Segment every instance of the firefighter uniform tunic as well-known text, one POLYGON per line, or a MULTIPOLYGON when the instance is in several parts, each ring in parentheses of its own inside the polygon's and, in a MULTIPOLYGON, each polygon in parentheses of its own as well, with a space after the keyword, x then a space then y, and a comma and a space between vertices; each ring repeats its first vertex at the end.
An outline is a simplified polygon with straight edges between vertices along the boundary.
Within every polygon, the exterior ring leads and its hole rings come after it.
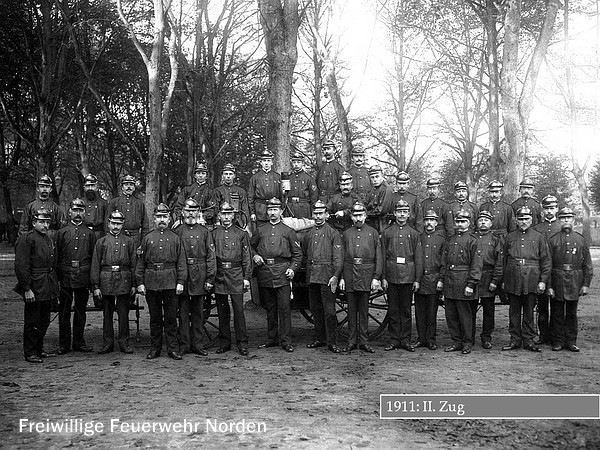
POLYGON ((419 280, 420 284, 419 289, 415 296, 415 318, 419 342, 435 347, 436 343, 438 300, 439 294, 437 290, 437 283, 442 280, 440 273, 442 258, 445 242, 445 233, 441 230, 435 230, 429 235, 426 231, 420 235, 420 240, 423 257, 423 274, 419 280))
POLYGON ((123 194, 110 200, 107 212, 107 219, 113 211, 117 210, 121 212, 125 217, 122 233, 133 238, 136 249, 140 245, 142 238, 147 235, 149 228, 149 220, 144 202, 134 195, 127 196, 123 194))
POLYGON ((174 232, 168 229, 162 231, 155 229, 144 237, 141 244, 141 254, 137 261, 136 272, 137 285, 145 285, 147 293, 146 298, 150 314, 151 348, 159 353, 162 348, 162 341, 163 325, 166 341, 167 349, 170 353, 179 351, 177 335, 177 318, 178 302, 175 292, 177 284, 185 285, 188 275, 187 270, 186 255, 180 239, 174 232))
MULTIPOLYGON (((500 237, 495 235, 490 231, 484 234, 478 231, 473 233, 478 242, 479 247, 483 261, 483 266, 481 280, 478 286, 479 301, 482 306, 483 314, 481 337, 482 342, 491 342, 491 336, 495 326, 495 300, 496 290, 492 292, 488 289, 491 283, 500 288, 502 280, 504 260, 503 253, 503 245, 500 237)), ((475 333, 475 323, 478 303, 474 302, 473 321, 473 333, 475 333)))
POLYGON ((358 196, 361 202, 366 203, 368 199, 372 187, 368 170, 365 166, 358 168, 360 167, 353 166, 347 172, 352 176, 353 180, 353 190, 358 196))
POLYGON ((505 237, 507 233, 516 230, 516 223, 513 208, 507 203, 501 200, 495 203, 490 201, 483 203, 478 209, 482 211, 487 210, 493 215, 491 231, 496 235, 500 235, 501 237, 505 237))
POLYGON ((575 231, 567 232, 563 230, 550 237, 549 244, 552 261, 552 269, 550 281, 550 287, 555 291, 555 296, 551 301, 551 315, 550 324, 552 344, 564 346, 576 345, 578 331, 577 316, 577 309, 581 286, 589 287, 593 276, 593 268, 589 248, 584 237, 575 231))
POLYGON ((205 283, 213 284, 216 272, 216 259, 214 246, 211 233, 207 228, 200 224, 189 225, 184 223, 175 230, 181 241, 187 265, 187 279, 184 286, 184 291, 179 300, 179 350, 182 354, 202 349, 202 338, 204 319, 204 300, 207 293, 205 283))
POLYGON ((453 344, 460 348, 471 347, 473 343, 472 316, 474 311, 471 302, 478 300, 477 287, 481 279, 483 262, 476 238, 468 231, 457 233, 448 239, 442 257, 441 277, 443 278, 443 292, 445 299, 445 309, 446 319, 453 344), (473 288, 472 296, 466 297, 464 292, 466 287, 473 288))
POLYGON ((515 215, 519 208, 524 207, 528 207, 532 212, 532 227, 543 221, 543 210, 541 205, 539 201, 532 197, 520 197, 514 201, 511 205, 515 215))
POLYGON ((320 200, 327 204, 333 195, 341 192, 339 185, 339 180, 344 170, 343 166, 337 160, 323 162, 318 168, 316 179, 316 183, 319 194, 319 200, 320 200))
POLYGON ((329 346, 337 346, 337 324, 335 294, 328 285, 329 281, 332 277, 336 277, 336 284, 341 274, 343 266, 342 245, 340 233, 325 222, 323 225, 311 228, 305 235, 302 242, 303 253, 306 257, 306 281, 308 285, 308 291, 311 311, 313 315, 316 335, 315 341, 324 342, 329 346))
POLYGON ((250 179, 248 193, 248 198, 250 214, 255 214, 257 222, 268 222, 269 220, 267 213, 267 202, 272 198, 276 198, 282 201, 281 181, 280 174, 272 170, 267 173, 260 168, 250 179))
POLYGON ((359 201, 359 196, 352 191, 346 195, 340 192, 332 196, 327 204, 327 210, 331 213, 328 220, 332 227, 336 229, 340 233, 351 227, 352 225, 350 210, 353 204, 359 201), (337 217, 335 213, 343 210, 344 214, 342 217, 337 217))
POLYGON ((267 310, 268 333, 267 341, 271 344, 278 343, 284 347, 291 344, 291 311, 290 307, 291 295, 291 285, 285 274, 287 268, 291 269, 296 273, 300 267, 302 256, 302 252, 300 244, 293 229, 279 221, 276 225, 269 222, 260 225, 251 239, 251 245, 255 252, 263 258, 264 264, 256 268, 261 304, 267 310))
MULTIPOLYGON (((407 191, 403 194, 399 192, 394 192, 392 196, 392 200, 391 205, 396 205, 400 200, 404 200, 409 204, 410 210, 410 215, 408 221, 408 225, 420 233, 424 232, 423 221, 423 212, 417 196, 412 193, 407 191)), ((391 206, 389 214, 393 214, 392 208, 391 206)))
POLYGON ((85 205, 85 210, 83 216, 84 225, 93 231, 96 240, 100 239, 101 237, 105 235, 105 227, 107 218, 108 202, 101 197, 97 192, 95 200, 90 200, 86 197, 82 199, 85 205))
POLYGON ((303 170, 290 174, 290 190, 287 194, 287 205, 295 218, 311 218, 311 205, 315 203, 318 199, 318 192, 314 179, 303 170))
POLYGON ((519 346, 522 344, 526 346, 532 345, 535 334, 533 326, 533 312, 536 300, 537 287, 539 282, 547 283, 549 279, 552 265, 546 241, 543 235, 531 227, 524 231, 516 230, 507 235, 504 245, 505 264, 503 277, 505 290, 509 297, 510 302, 509 313, 510 318, 509 329, 511 340, 511 345, 519 346), (521 309, 523 315, 521 324, 521 309))
POLYGON ((50 322, 51 304, 59 295, 58 281, 56 272, 57 264, 57 255, 53 241, 47 234, 43 234, 35 230, 31 230, 17 239, 15 250, 15 271, 18 282, 15 291, 21 295, 31 288, 35 296, 34 301, 24 303, 24 318, 23 347, 25 359, 30 356, 40 357, 43 349, 43 341, 50 322))
POLYGON ((359 345, 367 345, 368 337, 368 303, 372 279, 380 280, 383 270, 383 256, 378 231, 366 224, 359 228, 353 226, 344 231, 342 238, 344 260, 343 275, 346 289, 348 305, 348 325, 349 331, 348 346, 359 345))
POLYGON ((193 183, 184 187, 180 193, 174 208, 174 215, 176 219, 182 219, 182 209, 186 200, 190 198, 194 199, 199 206, 202 212, 206 211, 210 204, 209 204, 212 192, 207 182, 200 184, 195 181, 193 183))
POLYGON ((209 203, 211 208, 207 211, 206 219, 216 221, 217 214, 221 205, 226 202, 234 207, 236 214, 236 223, 242 228, 248 224, 250 220, 250 213, 248 201, 248 195, 246 190, 234 184, 230 185, 230 186, 223 184, 213 191, 209 203), (240 217, 242 214, 244 217, 240 217))
POLYGON ((215 247, 217 269, 214 286, 219 318, 219 345, 226 348, 231 346, 231 335, 230 322, 231 314, 227 296, 230 296, 234 315, 234 326, 236 341, 239 350, 248 349, 248 339, 246 323, 243 305, 243 280, 250 280, 252 273, 252 267, 251 254, 248 234, 233 225, 228 228, 219 225, 212 231, 212 235, 215 247))
MULTIPOLYGON (((551 298, 545 293, 537 295, 537 307, 538 317, 537 322, 539 333, 539 343, 551 343, 550 328, 550 308, 551 298)), ((545 219, 545 220, 533 226, 533 229, 543 234, 547 240, 557 232, 561 231, 561 223, 557 220, 549 221, 545 219)))
POLYGON ((425 198, 421 203, 420 207, 422 212, 425 212, 431 210, 435 211, 438 217, 438 223, 435 230, 440 230, 445 231, 447 227, 453 230, 454 223, 446 224, 447 212, 449 207, 449 203, 440 198, 430 199, 432 198, 425 198))
POLYGON ((412 319, 411 312, 413 283, 420 280, 423 274, 423 255, 418 232, 408 225, 401 226, 396 222, 384 230, 381 236, 382 248, 384 261, 382 278, 388 281, 388 310, 390 317, 389 329, 391 336, 391 343, 397 346, 410 346, 412 327, 412 319))
POLYGON ((33 229, 32 223, 33 217, 35 212, 41 209, 47 210, 51 214, 50 225, 48 231, 48 235, 51 239, 55 240, 56 231, 60 229, 64 223, 65 220, 64 215, 59 206, 59 205, 49 198, 45 201, 38 198, 25 205, 23 212, 19 228, 19 236, 26 234, 33 229))
POLYGON ((103 314, 103 346, 111 350, 114 346, 114 337, 113 318, 115 309, 117 310, 118 320, 118 343, 121 350, 129 347, 129 314, 130 294, 135 281, 134 276, 136 261, 136 247, 133 239, 122 233, 115 235, 110 232, 96 242, 93 255, 90 274, 92 289, 100 289, 102 294, 103 314))
MULTIPOLYGON (((463 202, 456 200, 449 203, 447 207, 447 211, 444 218, 446 229, 447 236, 450 237, 455 234, 455 228, 454 219, 459 211, 463 210, 468 212, 471 218, 477 218, 478 216, 479 210, 475 204, 467 200, 463 202)), ((474 231, 475 227, 475 221, 473 220, 470 225, 469 228, 470 231, 474 231)))
POLYGON ((384 180, 378 187, 373 187, 369 194, 366 205, 367 211, 367 224, 379 232, 382 232, 389 222, 389 217, 393 210, 394 202, 394 193, 384 180))
POLYGON ((61 286, 59 301, 59 353, 65 353, 71 349, 71 306, 74 300, 73 335, 72 348, 76 350, 87 347, 83 338, 86 320, 86 308, 89 296, 91 263, 96 240, 94 232, 82 223, 78 225, 71 221, 67 226, 59 230, 56 237, 56 246, 58 254, 58 276, 61 286))

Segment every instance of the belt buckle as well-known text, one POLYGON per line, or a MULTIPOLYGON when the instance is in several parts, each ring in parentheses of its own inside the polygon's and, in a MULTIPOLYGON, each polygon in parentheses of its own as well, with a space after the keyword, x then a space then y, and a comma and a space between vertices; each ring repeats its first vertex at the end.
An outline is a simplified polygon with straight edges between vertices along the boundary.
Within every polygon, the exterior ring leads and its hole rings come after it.
POLYGON ((71 261, 71 267, 74 268, 78 268, 80 265, 79 261, 71 261))
POLYGON ((163 270, 164 268, 164 264, 162 263, 153 263, 154 269, 155 270, 163 270))
POLYGON ((222 264, 222 268, 227 269, 233 268, 232 267, 232 263, 230 262, 223 262, 222 264))
POLYGON ((359 265, 363 263, 363 258, 361 257, 355 257, 357 258, 353 258, 353 263, 359 265))
POLYGON ((563 264, 563 270, 569 271, 572 270, 572 264, 563 264))
POLYGON ((525 259, 523 258, 515 258, 515 259, 519 265, 525 265, 525 259))
POLYGON ((455 267, 455 265, 450 265, 449 269, 450 267, 450 270, 453 270, 455 267))
POLYGON ((291 197, 292 202, 297 203, 299 202, 300 198, 298 197, 291 197))
POLYGON ((187 258, 187 264, 193 265, 191 264, 196 264, 196 259, 194 258, 187 258))
POLYGON ((274 265, 275 263, 275 259, 273 258, 266 258, 265 261, 267 265, 274 265))
POLYGON ((120 271, 120 266, 118 265, 112 265, 111 267, 111 271, 113 272, 117 272, 120 271))

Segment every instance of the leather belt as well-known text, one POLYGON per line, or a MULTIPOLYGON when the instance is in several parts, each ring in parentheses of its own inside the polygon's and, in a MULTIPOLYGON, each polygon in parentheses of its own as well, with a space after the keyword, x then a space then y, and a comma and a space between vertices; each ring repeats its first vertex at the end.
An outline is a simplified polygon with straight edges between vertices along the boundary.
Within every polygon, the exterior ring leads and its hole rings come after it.
POLYGON ((66 267, 77 268, 82 267, 86 267, 90 265, 90 262, 88 261, 83 261, 73 260, 69 263, 65 263, 61 264, 61 266, 66 267))
POLYGON ((157 263, 150 263, 148 264, 148 268, 158 271, 162 270, 171 269, 172 269, 176 267, 175 263, 169 262, 159 262, 157 263))
POLYGON ((192 265, 199 264, 203 261, 202 260, 198 258, 186 258, 186 261, 188 265, 192 265))
POLYGON ((424 274, 439 274, 439 270, 433 269, 424 269, 424 274))
POLYGON ((113 272, 130 271, 129 267, 117 265, 105 265, 101 266, 101 271, 104 272, 113 272))
POLYGON ((289 263, 290 261, 290 259, 278 257, 274 257, 276 258, 264 258, 265 264, 268 265, 272 265, 284 263, 289 263))
POLYGON ((374 264, 375 261, 372 259, 367 259, 360 257, 354 257, 356 258, 352 258, 352 264, 355 265, 370 264, 374 264))
POLYGON ((566 271, 576 270, 580 269, 576 267, 575 268, 573 264, 563 264, 553 268, 556 270, 562 270, 566 271))
POLYGON ((140 234, 140 233, 139 229, 135 229, 131 230, 123 230, 123 233, 130 237, 133 236, 140 234))
POLYGON ((449 268, 449 270, 454 271, 466 271, 470 270, 470 266, 466 265, 450 265, 449 268))
POLYGON ((308 203, 308 199, 297 197, 290 197, 290 201, 293 203, 308 203))
POLYGON ((387 261, 388 262, 396 264, 405 264, 414 262, 414 257, 410 256, 411 257, 404 257, 388 258, 387 261))
POLYGON ((97 225, 90 224, 86 224, 86 227, 93 231, 102 231, 104 230, 104 226, 103 224, 97 225))
POLYGON ((32 274, 38 274, 51 273, 55 270, 51 267, 49 268, 31 268, 30 270, 32 274))
POLYGON ((539 268, 539 261, 537 260, 530 260, 523 258, 510 258, 509 261, 512 261, 516 263, 516 265, 525 266, 538 266, 539 268))
POLYGON ((312 259, 308 261, 308 264, 312 266, 313 265, 329 264, 333 263, 331 261, 323 260, 316 260, 312 259))
POLYGON ((227 269, 241 267, 242 265, 241 261, 218 261, 217 264, 218 268, 227 269))

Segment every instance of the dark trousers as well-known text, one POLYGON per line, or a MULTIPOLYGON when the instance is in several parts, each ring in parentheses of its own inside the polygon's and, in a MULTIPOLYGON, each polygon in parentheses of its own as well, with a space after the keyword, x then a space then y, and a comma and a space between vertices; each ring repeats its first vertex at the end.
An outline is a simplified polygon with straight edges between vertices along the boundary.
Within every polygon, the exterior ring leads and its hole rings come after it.
POLYGON ((113 320, 115 308, 117 310, 118 320, 118 343, 121 350, 129 346, 129 339, 130 335, 129 326, 129 310, 130 298, 129 294, 122 294, 117 296, 103 295, 102 299, 103 303, 103 346, 107 347, 114 348, 114 331, 113 320))
POLYGON ((535 336, 534 325, 534 309, 536 301, 536 293, 530 293, 528 294, 520 295, 508 294, 509 302, 509 329, 511 344, 524 345, 532 345, 535 336))
MULTIPOLYGON (((215 294, 217 304, 217 308, 219 320, 219 342, 222 347, 231 347, 232 340, 230 324, 231 318, 231 312, 228 299, 229 295, 225 294, 215 294)), ((246 322, 243 306, 243 294, 231 294, 231 303, 233 308, 234 326, 237 347, 240 349, 248 347, 248 338, 246 322)))
POLYGON ((291 344, 291 309, 290 305, 291 293, 291 286, 288 284, 284 286, 275 288, 265 287, 259 287, 259 293, 263 306, 267 312, 268 342, 279 342, 282 346, 291 344))
POLYGON ((179 296, 179 326, 178 330, 179 344, 179 352, 184 353, 203 349, 202 338, 204 319, 204 303, 205 295, 184 295, 179 296))
POLYGON ((492 340, 491 336, 495 326, 495 297, 481 297, 478 302, 476 301, 471 302, 473 309, 472 333, 473 341, 475 341, 476 327, 476 318, 478 306, 481 305, 483 311, 482 326, 482 330, 480 336, 482 342, 491 342, 492 340))
POLYGON ((24 357, 33 356, 40 356, 43 349, 43 340, 50 324, 51 306, 51 301, 36 301, 24 303, 24 319, 23 342, 24 357))
POLYGON ((411 305, 412 303, 412 284, 399 284, 389 283, 388 288, 388 313, 390 318, 389 325, 389 331, 391 335, 391 343, 398 345, 406 345, 410 344, 412 327, 411 305))
POLYGON ((446 298, 445 301, 445 313, 447 324, 452 341, 456 344, 463 346, 472 346, 474 342, 473 339, 473 331, 472 327, 473 321, 473 308, 472 303, 476 303, 475 301, 467 300, 458 300, 446 298))
POLYGON ((162 335, 164 330, 167 352, 178 352, 179 346, 177 336, 177 321, 178 299, 173 288, 168 290, 147 290, 146 299, 149 308, 150 318, 151 348, 156 351, 160 352, 162 348, 162 335))
POLYGON ((550 297, 545 294, 537 294, 538 317, 537 324, 538 322, 539 336, 541 342, 548 343, 551 341, 550 324, 550 313, 549 309, 550 303, 550 297))
POLYGON ((550 332, 553 345, 576 345, 578 330, 577 309, 578 305, 578 301, 565 301, 551 300, 550 332))
POLYGON ((347 293, 348 311, 348 330, 349 332, 348 345, 353 345, 358 343, 360 345, 366 345, 368 341, 368 323, 369 291, 356 291, 347 293))
POLYGON ((312 283, 308 285, 310 308, 312 313, 315 327, 316 340, 324 342, 328 345, 337 345, 337 325, 335 293, 332 293, 330 287, 324 284, 316 284, 312 283))
POLYGON ((423 343, 432 344, 436 344, 437 313, 438 311, 438 294, 426 294, 428 295, 415 294, 415 318, 418 337, 418 341, 423 343))
POLYGON ((84 336, 83 338, 86 321, 86 309, 89 296, 89 292, 88 288, 77 288, 61 287, 59 302, 59 347, 68 351, 71 347, 71 308, 74 299, 73 330, 73 336, 72 347, 75 349, 85 346, 84 336))

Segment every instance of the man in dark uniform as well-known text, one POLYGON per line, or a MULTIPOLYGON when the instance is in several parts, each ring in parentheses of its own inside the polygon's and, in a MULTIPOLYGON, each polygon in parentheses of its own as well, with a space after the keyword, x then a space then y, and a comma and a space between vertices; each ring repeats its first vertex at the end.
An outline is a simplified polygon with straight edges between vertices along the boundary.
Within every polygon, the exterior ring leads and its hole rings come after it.
MULTIPOLYGON (((558 206, 558 201, 555 196, 549 195, 542 199, 543 220, 531 228, 543 234, 547 240, 556 233, 561 230, 561 222, 557 220, 558 206)), ((537 310, 538 314, 537 321, 539 333, 539 338, 534 342, 537 346, 546 343, 551 343, 550 328, 549 322, 550 318, 550 304, 551 300, 547 292, 537 295, 537 310)))
POLYGON ((512 206, 502 200, 504 185, 495 179, 488 184, 488 192, 489 200, 480 205, 479 209, 489 211, 493 218, 491 232, 503 238, 510 232, 516 230, 516 223, 512 206))
POLYGON ((94 298, 102 304, 103 312, 103 347, 97 352, 102 355, 114 351, 114 336, 113 317, 116 308, 118 316, 118 343, 122 353, 130 354, 134 352, 129 342, 129 309, 131 300, 135 293, 134 274, 136 262, 136 247, 133 239, 121 232, 125 221, 124 215, 119 211, 113 211, 109 216, 107 224, 108 228, 108 233, 97 241, 94 250, 90 275, 94 298))
MULTIPOLYGON (((481 337, 481 344, 484 349, 492 349, 492 335, 495 325, 495 297, 497 289, 501 284, 503 272, 504 259, 503 252, 503 244, 501 238, 491 232, 491 227, 493 219, 490 211, 480 210, 477 220, 477 229, 473 234, 477 239, 479 244, 479 248, 483 261, 483 267, 481 280, 478 286, 479 302, 482 306, 483 314, 481 337)), ((473 302, 473 342, 476 329, 477 302, 473 302)))
POLYGON ((260 225, 251 239, 251 245, 255 252, 253 260, 258 267, 257 272, 260 300, 267 313, 268 335, 267 341, 259 346, 259 348, 273 347, 280 344, 285 351, 293 353, 294 349, 291 343, 291 311, 290 307, 291 295, 291 281, 300 266, 302 257, 302 250, 294 230, 281 222, 282 204, 278 198, 272 198, 267 205, 267 212, 270 222, 260 225))
POLYGON ((42 358, 54 355, 43 351, 43 341, 50 322, 51 306, 52 302, 56 301, 59 295, 58 279, 56 274, 57 258, 53 240, 48 236, 48 230, 53 217, 49 210, 40 209, 32 213, 33 221, 31 221, 34 229, 18 237, 15 249, 15 271, 18 283, 14 290, 24 297, 24 319, 23 348, 26 361, 33 363, 39 363, 43 362, 42 358))
POLYGON ((314 319, 316 339, 307 345, 308 348, 317 348, 325 345, 334 353, 340 353, 340 349, 337 345, 337 323, 335 294, 337 286, 343 267, 341 235, 326 222, 328 215, 326 204, 318 200, 313 207, 313 218, 316 224, 304 236, 302 243, 303 252, 307 259, 306 283, 308 283, 308 292, 311 311, 314 319))
POLYGON ((411 312, 413 292, 419 290, 419 282, 423 273, 423 256, 418 232, 407 224, 410 213, 410 205, 404 200, 399 200, 395 206, 395 223, 384 230, 381 235, 381 242, 384 262, 382 280, 382 288, 388 292, 388 311, 390 319, 389 328, 391 336, 391 343, 383 349, 387 351, 401 348, 414 353, 411 343, 412 319, 411 312))
POLYGON ((177 324, 178 296, 182 294, 187 277, 187 268, 185 251, 179 237, 168 227, 170 220, 170 210, 168 206, 162 203, 155 208, 154 215, 154 222, 155 228, 142 239, 140 256, 137 262, 136 270, 137 292, 145 296, 150 314, 151 349, 146 359, 154 359, 160 356, 162 348, 162 335, 164 330, 166 341, 168 356, 175 360, 182 360, 177 335, 177 324))
POLYGON ((478 249, 478 240, 469 232, 471 216, 469 211, 460 211, 454 214, 455 234, 447 240, 442 257, 441 279, 438 283, 443 289, 445 300, 445 314, 448 327, 453 344, 445 348, 444 352, 462 351, 462 355, 471 353, 473 344, 473 307, 472 302, 477 301, 477 286, 481 279, 483 263, 481 253, 478 249))
POLYGON ((475 204, 469 201, 468 188, 467 184, 463 181, 459 181, 454 184, 454 189, 456 200, 455 200, 448 204, 445 218, 446 224, 446 228, 447 238, 454 234, 455 217, 458 212, 463 211, 467 211, 471 217, 469 230, 474 232, 475 226, 474 220, 478 215, 479 210, 475 204))
POLYGON ((418 197, 414 194, 408 191, 408 186, 411 178, 407 172, 401 171, 396 175, 396 190, 393 194, 392 199, 392 205, 396 205, 399 200, 404 200, 409 204, 410 210, 410 216, 407 224, 421 234, 423 231, 423 214, 418 197))
POLYGON ((367 224, 376 230, 380 233, 385 229, 389 222, 389 217, 393 211, 393 193, 391 188, 385 180, 381 166, 375 165, 369 169, 369 174, 371 182, 372 188, 368 195, 368 199, 366 204, 367 212, 367 224))
POLYGON ((352 206, 352 216, 353 226, 343 232, 342 238, 344 261, 343 274, 339 284, 340 289, 346 291, 348 306, 348 344, 342 351, 349 352, 357 348, 373 354, 374 350, 368 343, 368 313, 370 292, 381 290, 381 277, 383 270, 383 255, 378 232, 373 228, 365 224, 367 213, 367 209, 364 204, 357 202, 352 206))
POLYGON ((125 222, 122 231, 122 233, 132 238, 136 247, 139 247, 142 239, 149 231, 149 220, 144 203, 141 199, 137 198, 134 194, 136 187, 136 181, 133 176, 127 175, 122 178, 121 184, 122 194, 110 200, 107 212, 109 214, 116 210, 120 211, 125 216, 125 222))
POLYGON ((448 208, 448 203, 439 197, 440 191, 440 182, 438 178, 431 178, 426 181, 426 186, 428 197, 421 202, 421 211, 426 211, 433 210, 436 214, 438 218, 437 223, 437 229, 445 232, 445 222, 446 212, 448 208))
POLYGON ((227 203, 233 207, 235 212, 234 223, 241 228, 245 228, 249 225, 250 217, 250 213, 248 203, 248 196, 246 190, 234 184, 236 169, 232 164, 228 163, 224 165, 222 173, 222 183, 218 188, 213 191, 210 201, 210 208, 207 214, 207 220, 213 220, 218 216, 220 205, 227 203))
POLYGON ((85 177, 84 184, 84 197, 83 201, 85 205, 85 211, 83 217, 84 224, 94 233, 96 240, 104 236, 106 232, 105 230, 108 206, 108 202, 102 198, 99 192, 98 179, 95 175, 90 174, 85 177))
POLYGON ((535 185, 529 178, 524 178, 519 185, 519 191, 521 196, 511 204, 514 212, 516 213, 518 209, 524 206, 529 207, 532 212, 532 226, 534 226, 543 220, 542 211, 542 207, 538 201, 532 197, 535 185))
POLYGON ((420 280, 419 287, 415 294, 415 318, 418 336, 418 340, 415 347, 422 347, 426 346, 431 350, 437 350, 436 335, 438 303, 441 288, 438 290, 438 281, 440 281, 440 271, 443 251, 445 243, 445 231, 437 229, 438 219, 437 213, 431 209, 424 213, 424 232, 420 235, 421 249, 423 253, 423 274, 420 280))
POLYGON ((287 201, 287 206, 295 218, 311 218, 311 206, 318 198, 318 191, 314 179, 303 170, 303 155, 299 152, 293 152, 291 156, 291 162, 292 172, 290 175, 290 189, 287 193, 286 197, 287 201))
POLYGON ((58 255, 58 278, 60 282, 59 313, 59 343, 58 354, 64 354, 69 352, 71 348, 71 307, 74 301, 73 333, 72 350, 82 352, 92 352, 92 348, 86 345, 84 338, 84 332, 86 320, 86 309, 89 296, 91 263, 96 240, 94 232, 83 224, 83 216, 85 212, 85 202, 78 198, 71 201, 69 210, 70 222, 56 233, 56 248, 58 255))
POLYGON ((587 295, 593 275, 593 267, 588 245, 584 237, 572 229, 575 215, 571 208, 565 207, 559 211, 559 219, 562 224, 562 230, 549 238, 549 245, 552 261, 552 273, 549 286, 548 293, 551 298, 551 318, 550 323, 553 351, 560 351, 563 347, 575 353, 580 350, 577 344, 578 325, 577 320, 577 309, 579 297, 587 295))
POLYGON ((24 235, 33 229, 32 219, 38 210, 43 209, 50 215, 50 222, 49 227, 46 233, 54 241, 56 232, 63 225, 64 221, 63 214, 58 204, 53 201, 50 196, 52 188, 52 181, 50 177, 46 175, 42 175, 38 181, 37 187, 38 197, 24 207, 19 229, 19 236, 24 235))
POLYGON ((273 155, 269 150, 265 150, 261 153, 260 160, 261 168, 250 178, 248 193, 248 198, 251 221, 259 225, 269 221, 269 216, 267 212, 267 202, 272 198, 276 198, 282 201, 282 190, 280 174, 272 170, 273 160, 273 155))
POLYGON ((343 172, 339 180, 339 183, 341 192, 332 196, 326 206, 327 210, 329 211, 328 220, 332 227, 341 233, 353 225, 350 212, 352 205, 358 201, 358 197, 353 191, 353 178, 349 173, 343 172))
POLYGON ((546 240, 542 234, 531 228, 532 218, 532 210, 527 207, 522 207, 517 212, 517 229, 506 236, 504 247, 505 262, 504 275, 504 287, 510 302, 509 311, 510 323, 509 321, 510 343, 501 350, 512 350, 520 348, 522 344, 525 349, 535 352, 540 352, 541 348, 534 344, 534 309, 536 301, 536 294, 544 293, 551 271, 552 263, 546 240))
POLYGON ((230 295, 234 316, 234 327, 237 347, 239 352, 242 356, 248 356, 248 338, 243 301, 243 293, 250 288, 250 279, 252 271, 251 253, 248 234, 233 224, 235 211, 229 203, 223 203, 220 208, 219 218, 220 224, 212 232, 215 248, 217 268, 214 289, 217 304, 219 320, 219 349, 231 349, 231 335, 230 322, 231 314, 228 299, 230 295))
POLYGON ((212 193, 208 181, 207 183, 208 173, 206 162, 198 162, 195 167, 193 177, 194 175, 194 180, 191 184, 186 186, 181 190, 174 208, 175 221, 183 221, 183 217, 182 210, 187 199, 191 198, 196 201, 199 206, 199 210, 197 212, 198 216, 196 220, 202 225, 206 224, 206 218, 204 217, 204 213, 209 207, 210 198, 212 193))
POLYGON ((183 224, 175 230, 181 241, 185 254, 187 266, 187 278, 184 291, 179 298, 179 353, 183 355, 190 352, 203 356, 207 356, 207 351, 203 349, 202 338, 204 319, 204 301, 207 294, 213 287, 216 270, 216 264, 215 249, 210 231, 198 222, 200 213, 200 206, 195 199, 189 198, 183 204, 183 224))
POLYGON ((347 172, 352 176, 353 180, 354 191, 358 196, 361 202, 365 203, 368 199, 372 187, 371 184, 369 172, 367 167, 364 166, 366 154, 364 149, 353 148, 351 155, 352 166, 347 172))
POLYGON ((322 148, 324 161, 318 166, 316 178, 316 183, 319 193, 319 199, 325 203, 328 204, 331 198, 335 194, 340 193, 340 188, 338 182, 344 170, 343 166, 335 159, 335 143, 329 139, 322 143, 322 148))

